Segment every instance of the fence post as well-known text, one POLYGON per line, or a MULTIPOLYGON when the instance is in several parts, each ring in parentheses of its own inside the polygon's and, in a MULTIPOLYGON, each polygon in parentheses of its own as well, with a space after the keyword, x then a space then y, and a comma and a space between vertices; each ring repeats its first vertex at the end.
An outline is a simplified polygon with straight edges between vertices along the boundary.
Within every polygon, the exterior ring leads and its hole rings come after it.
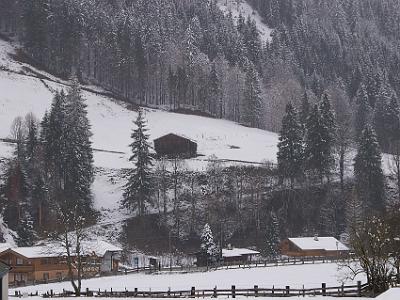
POLYGON ((274 296, 275 292, 274 286, 273 284, 272 291, 272 296, 274 296))
POLYGON ((213 296, 215 298, 217 298, 218 294, 217 296, 217 286, 214 287, 213 296))
POLYGON ((195 287, 192 287, 191 290, 191 297, 194 297, 195 295, 195 287))
POLYGON ((232 298, 236 298, 235 285, 232 285, 231 289, 232 297, 232 298))
POLYGON ((89 297, 89 288, 86 288, 86 297, 89 297))
POLYGON ((258 285, 254 285, 254 296, 257 297, 258 297, 258 285))
POLYGON ((357 285, 358 297, 361 297, 362 292, 361 285, 361 281, 357 281, 357 285))
POLYGON ((55 296, 54 295, 53 289, 50 290, 51 297, 55 296))
POLYGON ((290 294, 290 286, 286 286, 286 295, 289 296, 290 294))
POLYGON ((304 298, 305 296, 305 287, 303 283, 302 294, 304 298))
POLYGON ((137 297, 138 293, 138 288, 134 288, 134 297, 137 297))
POLYGON ((326 283, 322 283, 322 296, 326 296, 326 283))
POLYGON ((344 283, 342 283, 341 290, 341 295, 344 296, 345 295, 344 290, 344 283))

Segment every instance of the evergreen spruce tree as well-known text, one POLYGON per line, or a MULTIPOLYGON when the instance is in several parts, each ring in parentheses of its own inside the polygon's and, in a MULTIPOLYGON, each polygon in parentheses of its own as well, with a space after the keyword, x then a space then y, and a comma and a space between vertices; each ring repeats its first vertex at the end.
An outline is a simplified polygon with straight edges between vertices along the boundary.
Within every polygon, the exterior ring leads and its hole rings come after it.
POLYGON ((148 140, 149 138, 146 122, 143 116, 143 111, 139 110, 138 116, 135 122, 136 127, 131 136, 133 140, 130 146, 133 154, 130 158, 130 161, 135 164, 135 168, 131 169, 129 173, 128 183, 126 184, 124 193, 123 206, 133 211, 137 209, 139 216, 145 215, 146 207, 152 204, 151 198, 152 192, 152 187, 151 183, 152 177, 152 172, 151 168, 153 165, 152 159, 149 153, 150 146, 148 140))
POLYGON ((293 188, 294 182, 297 177, 301 175, 303 166, 304 155, 303 138, 302 128, 299 122, 297 111, 290 102, 286 108, 286 114, 282 121, 282 127, 279 138, 277 159, 278 161, 278 167, 282 176, 290 179, 291 188, 293 188))
POLYGON ((316 172, 319 176, 322 183, 322 181, 324 176, 329 176, 332 166, 332 151, 331 146, 329 139, 329 132, 325 125, 321 112, 317 104, 316 104, 310 113, 309 117, 307 121, 307 131, 305 143, 305 154, 306 170, 313 172, 316 172))
POLYGON ((275 260, 279 253, 278 245, 279 247, 280 235, 279 224, 278 219, 275 213, 271 211, 271 213, 268 220, 266 230, 266 234, 265 253, 269 259, 273 260, 274 258, 275 260))
POLYGON ((73 200, 77 201, 83 211, 85 216, 90 216, 93 211, 92 205, 91 188, 94 179, 93 158, 92 146, 90 139, 92 135, 91 128, 87 115, 87 109, 77 79, 73 79, 72 84, 69 90, 66 98, 65 113, 65 122, 64 126, 65 130, 61 142, 65 142, 65 152, 62 153, 65 164, 64 183, 64 193, 73 200))
POLYGON ((201 236, 201 249, 202 253, 206 256, 208 260, 212 261, 216 259, 218 254, 218 249, 215 243, 212 231, 208 223, 204 226, 201 236))
POLYGON ((261 90, 260 85, 260 81, 258 73, 256 69, 252 63, 249 63, 246 74, 245 85, 244 98, 245 96, 244 103, 244 113, 243 120, 245 124, 254 127, 258 127, 261 125, 262 105, 261 90))
POLYGON ((28 212, 25 212, 17 227, 16 231, 18 236, 17 241, 18 247, 26 247, 33 246, 36 236, 34 229, 34 223, 31 216, 28 212))
POLYGON ((387 125, 388 134, 389 142, 390 146, 395 143, 395 142, 400 140, 400 110, 398 102, 396 97, 393 95, 387 108, 386 112, 385 121, 387 125))
POLYGON ((385 209, 385 181, 382 166, 382 157, 376 135, 371 126, 367 125, 364 130, 360 138, 356 156, 354 160, 354 171, 357 196, 363 204, 364 215, 367 214, 383 213, 385 209))
POLYGON ((355 125, 355 131, 357 139, 360 138, 361 134, 365 127, 370 121, 371 113, 371 109, 370 107, 368 94, 366 88, 364 84, 361 84, 357 92, 356 99, 356 109, 355 122, 354 127, 355 125))
POLYGON ((301 104, 300 119, 300 123, 304 130, 305 130, 306 125, 307 121, 310 111, 310 104, 307 90, 305 90, 304 93, 301 104))
POLYGON ((383 151, 387 151, 389 146, 389 140, 387 124, 385 118, 387 114, 387 106, 385 102, 384 103, 382 99, 378 98, 375 104, 373 119, 374 130, 376 134, 380 147, 383 151))

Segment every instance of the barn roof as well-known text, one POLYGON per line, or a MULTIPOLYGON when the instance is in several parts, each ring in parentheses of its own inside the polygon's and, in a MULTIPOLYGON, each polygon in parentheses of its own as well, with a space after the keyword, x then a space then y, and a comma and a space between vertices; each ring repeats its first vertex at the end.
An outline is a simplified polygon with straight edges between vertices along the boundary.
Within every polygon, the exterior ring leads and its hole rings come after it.
POLYGON ((169 133, 158 137, 153 140, 156 141, 157 141, 163 138, 170 136, 174 136, 188 140, 194 143, 197 143, 197 141, 191 138, 186 136, 186 135, 175 133, 169 133))
POLYGON ((301 237, 299 238, 289 238, 289 240, 299 248, 302 250, 315 250, 336 251, 336 250, 343 251, 347 251, 350 249, 335 238, 333 237, 301 237))
POLYGON ((255 255, 260 254, 260 252, 249 249, 243 248, 233 248, 231 249, 222 249, 222 257, 227 257, 225 258, 232 257, 239 257, 245 255, 255 255))

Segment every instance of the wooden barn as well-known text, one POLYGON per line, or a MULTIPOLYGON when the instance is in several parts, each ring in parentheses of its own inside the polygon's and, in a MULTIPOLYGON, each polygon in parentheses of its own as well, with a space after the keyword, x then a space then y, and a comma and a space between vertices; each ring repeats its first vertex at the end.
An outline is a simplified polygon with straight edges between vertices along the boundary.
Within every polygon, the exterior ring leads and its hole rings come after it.
POLYGON ((316 237, 311 237, 289 238, 281 242, 280 246, 281 254, 292 257, 325 257, 329 258, 342 257, 349 255, 350 249, 342 243, 333 237, 316 237))
POLYGON ((154 140, 154 148, 156 152, 158 157, 177 158, 191 158, 197 156, 197 143, 185 137, 175 134, 172 133, 165 135, 154 140))

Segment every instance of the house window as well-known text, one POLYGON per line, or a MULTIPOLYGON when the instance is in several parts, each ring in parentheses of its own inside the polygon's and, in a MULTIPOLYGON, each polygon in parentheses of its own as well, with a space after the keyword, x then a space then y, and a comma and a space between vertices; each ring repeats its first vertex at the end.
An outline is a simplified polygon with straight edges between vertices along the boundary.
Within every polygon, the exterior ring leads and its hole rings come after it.
POLYGON ((56 275, 56 276, 58 280, 62 280, 62 273, 61 272, 57 272, 56 275))
POLYGON ((19 258, 17 258, 16 261, 16 265, 23 265, 23 259, 19 258))
POLYGON ((49 273, 44 273, 43 276, 43 280, 47 282, 49 279, 49 273))
POLYGON ((45 265, 49 264, 49 259, 45 258, 43 259, 41 259, 40 262, 41 265, 45 265))

